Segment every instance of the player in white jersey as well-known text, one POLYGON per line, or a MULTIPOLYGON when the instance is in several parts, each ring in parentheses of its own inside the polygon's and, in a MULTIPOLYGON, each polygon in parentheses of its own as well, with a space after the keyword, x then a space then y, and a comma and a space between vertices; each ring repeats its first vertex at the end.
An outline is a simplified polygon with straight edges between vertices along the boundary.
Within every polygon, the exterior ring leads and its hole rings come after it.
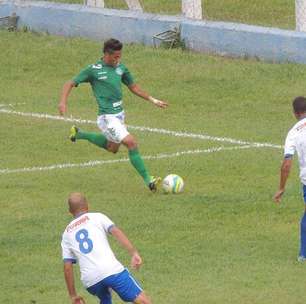
POLYGON ((101 304, 112 304, 110 289, 114 290, 124 302, 131 302, 139 304, 150 304, 151 301, 128 271, 116 258, 108 242, 107 234, 113 235, 124 248, 128 251, 131 256, 131 264, 132 268, 137 269, 141 266, 142 260, 139 254, 132 244, 121 230, 105 215, 101 213, 92 213, 88 212, 88 202, 82 193, 71 193, 68 199, 69 211, 74 217, 65 230, 62 237, 62 252, 64 263, 64 274, 68 292, 73 304, 85 304, 83 297, 77 295, 74 284, 73 264, 77 262, 79 263, 81 275, 81 281, 88 292, 98 297, 101 304))
MULTIPOLYGON (((302 97, 296 97, 293 102, 293 108, 294 114, 298 121, 291 129, 288 133, 285 143, 284 154, 284 159, 281 168, 279 188, 274 197, 274 201, 279 204, 284 193, 286 184, 292 165, 293 155, 297 152, 299 162, 300 172, 300 179, 302 184, 303 190, 304 203, 306 204, 306 102, 306 98, 302 97)), ((305 210, 300 223, 300 249, 298 259, 298 261, 306 261, 306 205, 305 206, 305 210)))

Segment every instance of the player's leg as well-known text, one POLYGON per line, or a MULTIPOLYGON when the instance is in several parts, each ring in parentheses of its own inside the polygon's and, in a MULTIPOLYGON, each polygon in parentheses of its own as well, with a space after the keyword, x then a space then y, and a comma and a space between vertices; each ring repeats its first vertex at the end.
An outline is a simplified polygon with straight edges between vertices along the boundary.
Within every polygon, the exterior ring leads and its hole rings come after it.
POLYGON ((86 140, 93 144, 105 149, 107 149, 108 144, 108 140, 107 139, 103 134, 95 132, 88 132, 80 129, 74 126, 73 125, 70 131, 70 139, 73 143, 74 142, 77 140, 86 140))
POLYGON ((145 166, 144 162, 140 153, 139 152, 135 138, 130 134, 127 134, 122 140, 122 144, 126 146, 128 150, 128 153, 130 161, 133 166, 139 174, 143 179, 146 185, 149 185, 150 181, 150 176, 145 166))
POLYGON ((104 279, 96 284, 88 288, 87 289, 88 292, 93 295, 99 298, 100 302, 100 304, 112 304, 112 300, 111 291, 108 286, 104 283, 104 279))
POLYGON ((93 132, 89 132, 85 131, 73 126, 70 131, 70 139, 73 143, 77 140, 86 140, 93 144, 94 144, 111 152, 116 153, 120 146, 120 140, 117 139, 117 135, 114 128, 113 124, 116 119, 114 115, 100 115, 97 120, 97 124, 100 129, 102 133, 93 132))
POLYGON ((111 291, 109 288, 103 288, 105 289, 101 290, 99 294, 97 295, 100 300, 100 304, 112 304, 112 300, 111 291))
POLYGON ((115 153, 113 154, 117 153, 121 144, 120 143, 116 143, 114 142, 108 141, 107 146, 107 150, 110 152, 115 153))
POLYGON ((134 137, 130 134, 127 134, 122 140, 122 144, 123 144, 127 147, 128 151, 129 158, 131 163, 136 170, 143 179, 147 186, 150 182, 150 176, 146 168, 143 160, 138 150, 136 141, 134 137))
POLYGON ((149 297, 145 294, 146 293, 142 291, 134 301, 133 303, 138 304, 151 304, 151 301, 149 297))
POLYGON ((99 127, 107 139, 108 141, 107 150, 115 153, 117 152, 121 143, 123 143, 128 149, 128 153, 130 161, 133 166, 139 174, 143 179, 145 183, 152 191, 156 191, 156 187, 157 183, 160 179, 156 178, 150 176, 145 166, 142 158, 137 148, 137 143, 133 136, 129 134, 129 133, 124 122, 124 113, 122 112, 118 114, 113 114, 103 115, 99 116, 97 121, 99 127))
MULTIPOLYGON (((306 261, 306 204, 305 206, 305 210, 303 215, 301 219, 300 226, 300 245, 299 260, 302 261, 306 261)), ((304 184, 303 186, 303 194, 305 205, 306 203, 306 187, 304 184)))
POLYGON ((106 137, 106 136, 101 133, 93 132, 87 132, 80 129, 74 126, 71 129, 70 139, 74 142, 78 139, 78 140, 81 139, 86 140, 100 147, 105 149, 110 152, 115 153, 117 153, 121 144, 109 141, 106 137))
POLYGON ((125 270, 118 274, 114 275, 111 276, 105 279, 105 280, 110 287, 116 292, 123 301, 127 302, 131 302, 139 304, 151 304, 151 302, 147 295, 144 293, 140 285, 126 269, 125 270))
POLYGON ((122 140, 122 144, 123 144, 127 147, 128 151, 129 158, 131 163, 136 170, 143 179, 145 183, 150 189, 152 191, 156 191, 156 189, 157 185, 160 180, 160 178, 150 176, 150 175, 148 171, 145 166, 143 159, 138 149, 136 140, 135 139, 131 134, 127 134, 122 140))

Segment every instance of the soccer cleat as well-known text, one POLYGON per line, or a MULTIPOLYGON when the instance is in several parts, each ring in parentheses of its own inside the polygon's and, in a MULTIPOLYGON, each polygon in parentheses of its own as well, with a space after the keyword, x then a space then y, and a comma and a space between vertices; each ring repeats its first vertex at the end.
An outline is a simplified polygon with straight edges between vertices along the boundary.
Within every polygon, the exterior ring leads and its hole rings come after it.
POLYGON ((75 142, 76 140, 76 134, 77 134, 79 130, 76 126, 72 126, 70 130, 70 135, 69 137, 72 142, 75 142))
POLYGON ((157 185, 160 183, 161 179, 162 178, 158 177, 153 176, 152 175, 151 180, 148 186, 149 188, 152 192, 156 192, 157 190, 157 185))
POLYGON ((306 257, 302 256, 298 256, 297 261, 300 262, 306 262, 306 257))

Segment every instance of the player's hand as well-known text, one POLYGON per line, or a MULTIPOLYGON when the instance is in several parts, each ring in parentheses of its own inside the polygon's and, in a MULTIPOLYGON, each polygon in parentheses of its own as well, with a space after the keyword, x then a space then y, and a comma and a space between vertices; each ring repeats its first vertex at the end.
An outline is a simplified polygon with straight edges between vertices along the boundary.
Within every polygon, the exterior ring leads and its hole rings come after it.
POLYGON ((131 265, 132 269, 134 269, 138 270, 142 264, 142 259, 138 253, 139 252, 135 252, 132 256, 131 261, 131 265))
POLYGON ((75 296, 71 298, 72 304, 86 304, 84 299, 82 298, 84 297, 79 296, 75 296))
POLYGON ((64 115, 66 113, 67 109, 67 105, 65 103, 61 103, 61 101, 58 106, 58 108, 60 115, 64 115))
POLYGON ((281 202, 282 196, 284 194, 284 190, 278 190, 275 194, 273 198, 274 202, 278 204, 281 202))
POLYGON ((156 100, 154 103, 154 105, 158 106, 156 107, 164 108, 168 107, 168 103, 164 101, 160 100, 156 100))
POLYGON ((162 108, 166 108, 168 105, 168 103, 164 101, 160 100, 157 99, 151 96, 149 96, 149 100, 156 106, 162 108))

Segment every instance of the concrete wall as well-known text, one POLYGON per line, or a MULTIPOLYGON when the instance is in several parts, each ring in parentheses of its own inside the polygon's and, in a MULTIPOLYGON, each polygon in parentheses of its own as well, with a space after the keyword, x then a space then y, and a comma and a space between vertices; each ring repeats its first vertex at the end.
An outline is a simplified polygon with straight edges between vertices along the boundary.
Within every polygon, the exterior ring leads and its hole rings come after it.
POLYGON ((93 8, 77 5, 62 4, 47 2, 16 1, 12 2, 0 0, 0 17, 8 16, 14 12, 19 16, 18 27, 26 26, 33 30, 40 31, 45 31, 56 35, 88 37, 93 39, 102 40, 114 37, 126 43, 140 43, 152 46, 152 36, 158 33, 181 26, 181 37, 189 49, 202 52, 206 52, 235 57, 252 57, 275 62, 294 62, 306 64, 306 33, 231 23, 197 21, 189 20, 179 16, 169 16, 150 14, 134 11, 93 8))
POLYGON ((246 57, 257 58, 263 60, 275 62, 293 62, 306 64, 306 33, 262 27, 231 23, 215 22, 206 22, 184 21, 182 27, 182 36, 185 40, 187 47, 193 50, 207 52, 236 57, 246 57))
POLYGON ((40 31, 45 31, 55 35, 89 37, 93 39, 102 40, 107 39, 111 37, 115 37, 120 40, 127 43, 135 42, 149 45, 152 44, 152 36, 158 33, 178 26, 180 22, 179 18, 173 17, 157 16, 153 14, 145 14, 137 11, 121 10, 117 10, 89 7, 81 5, 33 1, 25 1, 11 2, 0 2, 0 16, 9 15, 14 12, 19 16, 18 27, 26 26, 33 30, 40 31))

